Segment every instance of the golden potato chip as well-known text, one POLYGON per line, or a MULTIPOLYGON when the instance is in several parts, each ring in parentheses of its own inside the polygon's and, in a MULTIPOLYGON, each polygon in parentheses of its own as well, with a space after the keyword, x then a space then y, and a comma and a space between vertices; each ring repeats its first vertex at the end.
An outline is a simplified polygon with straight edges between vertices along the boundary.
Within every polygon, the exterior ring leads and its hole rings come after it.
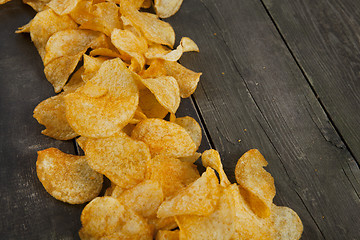
POLYGON ((81 214, 81 219, 82 227, 79 233, 81 240, 90 239, 152 239, 152 229, 147 223, 145 219, 138 215, 133 211, 124 207, 117 199, 110 197, 98 197, 85 206, 81 214))
POLYGON ((16 33, 30 33, 31 20, 30 22, 18 28, 15 32, 16 33))
POLYGON ((198 152, 195 152, 194 155, 187 157, 178 158, 181 160, 181 161, 193 163, 197 161, 200 157, 202 154, 198 152))
POLYGON ((81 93, 91 98, 99 98, 103 96, 108 93, 107 89, 100 86, 96 85, 89 81, 81 88, 81 93))
POLYGON ((120 52, 124 52, 135 59, 137 65, 132 67, 131 70, 136 71, 134 72, 140 71, 142 70, 145 64, 145 60, 144 53, 147 51, 148 47, 146 40, 140 36, 140 37, 135 35, 134 33, 129 30, 114 29, 111 35, 111 40, 113 44, 120 52))
POLYGON ((158 208, 163 201, 164 197, 162 189, 160 185, 157 181, 149 180, 145 180, 137 185, 130 189, 126 190, 119 195, 121 196, 116 197, 120 202, 122 204, 127 208, 131 209, 141 216, 146 217, 152 217, 156 216, 156 211, 157 213, 158 208))
POLYGON ((165 61, 164 65, 167 73, 167 75, 174 77, 177 81, 179 85, 180 93, 181 98, 186 98, 193 94, 196 88, 202 73, 197 73, 190 70, 184 67, 180 64, 176 62, 165 61))
POLYGON ((231 239, 235 240, 238 239, 268 240, 273 239, 274 233, 274 229, 271 223, 270 218, 266 218, 264 219, 257 216, 251 209, 244 198, 240 193, 239 188, 236 184, 232 184, 227 187, 227 191, 228 190, 232 196, 231 200, 234 207, 235 215, 235 232, 231 239))
POLYGON ((175 14, 179 9, 183 1, 184 0, 155 0, 154 3, 154 7, 157 15, 161 18, 167 18, 175 14))
POLYGON ((46 5, 49 7, 56 13, 59 15, 64 15, 68 14, 73 11, 76 7, 76 5, 82 0, 52 0, 46 5))
POLYGON ((150 8, 152 5, 152 0, 144 0, 141 6, 141 8, 150 8))
POLYGON ((63 88, 63 89, 66 94, 69 93, 75 92, 76 90, 85 84, 85 83, 82 78, 82 75, 84 71, 84 67, 82 66, 74 73, 70 79, 63 88))
POLYGON ((152 92, 160 104, 167 110, 172 113, 175 113, 179 107, 181 98, 180 97, 180 92, 178 84, 175 78, 174 78, 170 76, 159 76, 161 77, 154 78, 150 78, 142 79, 142 83, 152 92))
POLYGON ((0 0, 0 5, 3 4, 7 3, 8 2, 12 0, 0 0))
POLYGON ((202 163, 204 167, 210 167, 217 171, 219 175, 220 179, 220 185, 223 187, 230 185, 230 181, 228 179, 223 169, 223 164, 222 166, 221 159, 219 153, 215 150, 214 149, 210 149, 203 152, 202 157, 202 163))
POLYGON ((154 218, 147 218, 149 223, 154 229, 154 231, 155 233, 159 231, 160 230, 170 230, 174 229, 178 227, 174 217, 162 218, 152 217, 154 218))
POLYGON ((161 204, 156 215, 160 218, 162 218, 180 215, 208 215, 214 211, 220 196, 220 187, 218 179, 213 169, 207 168, 206 172, 202 174, 202 176, 172 197, 173 198, 168 199, 161 204))
POLYGON ((46 127, 41 133, 47 136, 60 140, 68 140, 73 138, 79 135, 75 133, 69 125, 66 118, 65 112, 66 106, 65 108, 64 94, 60 94, 55 96, 54 96, 45 100, 38 104, 34 110, 34 114, 33 116, 38 122, 46 127))
POLYGON ((155 78, 166 75, 166 70, 164 66, 164 60, 160 59, 155 59, 153 60, 152 60, 149 66, 146 70, 142 70, 139 74, 142 78, 155 78))
POLYGON ((91 56, 101 56, 113 58, 118 57, 122 57, 119 53, 108 48, 98 48, 93 50, 88 54, 91 56))
POLYGON ((171 231, 167 230, 161 230, 159 231, 158 231, 156 235, 155 240, 179 240, 179 230, 175 230, 171 231))
POLYGON ((53 60, 60 57, 64 56, 69 57, 77 55, 80 53, 84 53, 91 44, 94 41, 101 36, 100 33, 88 30, 69 29, 71 30, 65 30, 54 33, 48 40, 46 47, 46 54, 44 60, 44 64, 45 66, 53 60))
POLYGON ((132 137, 136 139, 140 140, 144 142, 149 146, 152 157, 159 154, 165 155, 171 157, 188 157, 193 155, 196 150, 196 146, 190 136, 186 131, 186 130, 177 124, 169 122, 164 120, 151 118, 151 119, 144 120, 138 124, 132 132, 132 137))
POLYGON ((300 239, 303 231, 303 226, 301 221, 299 217, 296 213, 296 212, 291 209, 287 207, 283 207, 277 206, 273 204, 271 210, 271 216, 270 214, 271 221, 275 230, 274 238, 272 239, 281 240, 296 240, 300 239))
POLYGON ((248 202, 254 212, 260 217, 265 218, 270 216, 270 212, 272 201, 274 197, 276 192, 273 177, 262 167, 267 166, 267 162, 261 154, 257 149, 252 149, 245 153, 238 161, 236 165, 235 172, 236 181, 237 181, 241 188, 240 189, 241 193, 248 202))
POLYGON ((65 56, 57 58, 52 61, 45 66, 44 71, 45 75, 47 79, 53 86, 55 92, 58 93, 60 92, 66 83, 68 79, 71 74, 75 69, 82 56, 82 52, 77 55, 73 56, 65 56))
POLYGON ((232 203, 232 195, 227 189, 223 189, 215 210, 210 214, 206 216, 186 215, 179 215, 174 217, 180 229, 180 239, 197 239, 201 240, 204 239, 211 240, 230 239, 235 231, 235 209, 232 203))
POLYGON ((81 23, 80 28, 81 29, 88 29, 105 33, 106 35, 110 37, 113 30, 122 27, 121 24, 119 16, 119 9, 115 3, 109 2, 102 2, 100 3, 94 4, 90 9, 90 16, 85 22, 81 23))
POLYGON ((76 141, 78 145, 79 145, 82 150, 85 150, 86 143, 88 138, 81 136, 77 138, 76 137, 76 141))
POLYGON ((200 177, 197 169, 195 165, 191 163, 183 162, 175 158, 159 155, 151 159, 148 163, 148 169, 146 178, 159 182, 161 186, 163 191, 164 197, 168 197, 173 195, 200 177))
POLYGON ((46 53, 45 49, 48 39, 55 33, 67 29, 76 29, 77 25, 70 17, 66 15, 62 16, 58 16, 53 10, 47 9, 36 14, 36 16, 32 19, 30 29, 30 34, 31 38, 41 57, 43 61, 46 53))
POLYGON ((129 123, 130 124, 136 124, 145 119, 147 119, 147 116, 143 113, 142 109, 138 106, 137 111, 136 109, 135 114, 133 118, 129 123))
POLYGON ((66 202, 73 204, 80 204, 91 200, 97 196, 101 191, 103 180, 103 176, 90 168, 84 156, 78 156, 66 154, 55 148, 50 148, 38 152, 38 156, 36 166, 37 175, 47 192, 57 199, 66 202))
POLYGON ((200 145, 202 137, 201 127, 200 126, 195 119, 189 116, 185 116, 185 117, 176 118, 175 121, 175 123, 181 126, 188 132, 195 144, 198 149, 200 145))
POLYGON ((23 0, 22 2, 32 7, 35 11, 39 12, 43 11, 48 8, 47 4, 52 0, 23 0))
POLYGON ((134 26, 140 29, 143 34, 145 38, 152 42, 169 46, 169 47, 173 47, 175 40, 175 34, 173 29, 169 23, 159 20, 156 15, 148 13, 143 12, 139 12, 128 0, 121 1, 120 10, 121 14, 123 15, 134 24, 134 26))
MULTIPOLYGON (((105 57, 94 57, 84 54, 84 71, 82 75, 83 80, 86 82, 96 75, 102 64, 104 62, 109 59, 105 57)), ((96 50, 98 50, 97 48, 96 50)))
POLYGON ((145 88, 145 89, 139 91, 139 105, 145 115, 149 118, 159 118, 163 119, 168 113, 168 109, 167 111, 158 101, 154 95, 149 89, 145 88))
POLYGON ((94 17, 91 11, 92 9, 93 1, 91 0, 83 0, 79 1, 75 8, 69 14, 74 21, 80 25, 83 24, 88 21, 92 18, 94 17))
POLYGON ((86 85, 79 89, 74 93, 69 94, 65 97, 66 109, 66 117, 71 127, 79 134, 88 137, 107 137, 113 135, 121 130, 133 117, 137 108, 138 102, 138 90, 132 74, 120 59, 107 60, 103 63, 95 76, 89 80, 89 84, 96 85, 108 91, 106 95, 95 98, 90 97, 81 92, 86 85))
POLYGON ((131 133, 133 129, 134 129, 136 125, 134 124, 128 124, 121 130, 129 136, 131 136, 131 133))
POLYGON ((95 170, 103 174, 118 186, 122 188, 130 188, 144 180, 148 161, 150 160, 150 153, 148 147, 143 142, 134 140, 129 137, 125 133, 119 132, 116 136, 105 138, 94 139, 90 138, 86 141, 86 146, 84 150, 88 160, 89 165, 95 170))
POLYGON ((191 39, 187 37, 182 37, 180 44, 183 48, 183 52, 188 52, 192 51, 199 52, 199 49, 196 43, 191 39))

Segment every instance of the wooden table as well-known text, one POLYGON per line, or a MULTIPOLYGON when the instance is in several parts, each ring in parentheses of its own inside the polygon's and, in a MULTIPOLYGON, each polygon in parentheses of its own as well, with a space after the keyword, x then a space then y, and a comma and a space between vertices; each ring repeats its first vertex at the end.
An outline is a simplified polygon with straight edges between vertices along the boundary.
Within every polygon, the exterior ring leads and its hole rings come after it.
MULTIPOLYGON (((189 36, 200 46, 200 53, 187 53, 181 59, 181 63, 193 70, 204 72, 200 83, 193 97, 183 100, 178 116, 189 115, 197 117, 205 130, 202 150, 211 147, 219 151, 230 179, 234 181, 234 167, 238 158, 248 149, 258 148, 269 162, 268 170, 274 176, 277 192, 275 203, 293 208, 300 216, 304 225, 303 239, 360 239, 360 173, 359 169, 360 149, 360 0, 296 0, 292 1, 280 0, 185 0, 179 12, 174 16, 166 20, 174 26, 178 41, 181 36, 189 36)), ((34 11, 29 7, 15 0, 0 7, 0 102, 1 120, 0 177, 1 181, 0 198, 0 239, 78 239, 77 232, 80 227, 79 217, 83 206, 72 206, 56 200, 46 193, 37 179, 35 169, 36 151, 50 147, 56 147, 69 153, 75 153, 73 141, 62 142, 53 140, 40 134, 42 127, 32 117, 32 111, 37 104, 53 94, 52 87, 45 79, 42 62, 27 34, 13 34, 16 28, 28 22, 34 15, 34 11)))

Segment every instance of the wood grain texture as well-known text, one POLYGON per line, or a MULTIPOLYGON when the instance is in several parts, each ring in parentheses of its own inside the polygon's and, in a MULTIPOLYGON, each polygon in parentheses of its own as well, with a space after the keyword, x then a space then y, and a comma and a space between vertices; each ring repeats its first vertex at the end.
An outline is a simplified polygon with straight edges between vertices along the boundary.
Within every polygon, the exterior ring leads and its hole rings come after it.
POLYGON ((355 157, 358 163, 360 163, 360 83, 359 79, 360 69, 360 1, 348 0, 339 1, 333 0, 325 0, 313 1, 309 0, 295 1, 283 1, 263 0, 264 4, 273 18, 281 33, 310 83, 321 101, 332 121, 342 136, 346 144, 355 157))
POLYGON ((269 163, 268 169, 274 177, 277 189, 276 204, 289 206, 298 212, 303 221, 305 229, 302 239, 358 239, 360 232, 358 227, 360 223, 359 170, 355 161, 336 132, 273 24, 259 1, 239 0, 216 1, 211 0, 185 0, 179 13, 169 20, 174 27, 179 36, 191 36, 200 47, 200 55, 186 54, 180 61, 185 65, 203 73, 199 88, 195 94, 195 99, 215 147, 219 150, 224 161, 225 169, 234 181, 233 172, 237 159, 250 148, 259 148, 269 163))

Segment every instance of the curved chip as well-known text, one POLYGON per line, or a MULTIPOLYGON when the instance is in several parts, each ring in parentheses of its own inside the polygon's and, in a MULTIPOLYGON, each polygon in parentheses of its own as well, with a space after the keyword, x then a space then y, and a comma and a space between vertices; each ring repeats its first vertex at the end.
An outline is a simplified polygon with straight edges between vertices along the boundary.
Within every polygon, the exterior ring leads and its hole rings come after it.
POLYGON ((273 177, 263 167, 267 166, 267 162, 265 159, 257 149, 251 149, 242 156, 237 162, 235 170, 235 174, 236 180, 240 186, 241 193, 245 198, 248 202, 252 209, 258 216, 262 218, 266 218, 270 216, 271 204, 276 192, 273 177))
POLYGON ((139 12, 128 0, 121 1, 120 10, 121 14, 125 16, 129 20, 133 23, 134 26, 140 29, 143 34, 145 38, 152 42, 169 46, 169 47, 173 47, 175 40, 175 33, 173 29, 169 23, 159 20, 157 16, 153 14, 143 12, 139 12))
POLYGON ((151 217, 156 216, 156 211, 157 213, 158 208, 163 201, 164 197, 162 189, 160 185, 157 181, 149 180, 145 180, 137 185, 130 189, 126 190, 120 194, 117 198, 125 207, 130 208, 134 211, 141 216, 146 217, 151 217))
POLYGON ((154 3, 154 7, 157 15, 161 18, 167 18, 173 15, 179 10, 183 0, 155 0, 154 3))
POLYGON ((193 118, 189 116, 185 116, 185 117, 176 118, 175 121, 175 123, 183 127, 189 134, 193 140, 196 145, 196 146, 198 149, 201 143, 202 137, 202 135, 201 128, 197 121, 193 118))
POLYGON ((159 230, 156 235, 155 240, 179 240, 179 230, 175 230, 171 231, 167 230, 159 230))
POLYGON ((82 78, 82 75, 84 71, 84 67, 80 67, 75 73, 74 72, 72 76, 70 79, 63 88, 63 89, 66 94, 74 92, 79 88, 85 84, 85 83, 82 78))
POLYGON ((39 12, 43 11, 48 8, 47 5, 50 1, 51 0, 23 0, 23 4, 24 3, 32 7, 35 11, 39 12))
POLYGON ((103 176, 90 168, 84 156, 77 156, 64 153, 55 148, 50 148, 38 152, 38 156, 36 166, 37 175, 47 192, 57 199, 66 202, 73 204, 80 204, 91 200, 97 196, 101 191, 103 180, 103 176))
POLYGON ((30 34, 31 38, 41 57, 43 61, 46 53, 45 49, 48 39, 55 33, 63 30, 70 29, 77 29, 77 25, 70 17, 66 15, 62 16, 57 15, 53 10, 47 9, 36 14, 34 18, 32 19, 30 29, 30 34))
POLYGON ((197 73, 190 70, 184 67, 180 64, 176 62, 165 61, 164 66, 168 75, 174 77, 177 81, 179 85, 180 93, 180 97, 185 98, 190 97, 190 95, 194 93, 198 84, 200 77, 203 73, 197 73))
POLYGON ((150 153, 148 147, 143 142, 134 140, 132 139, 124 133, 120 132, 115 136, 107 138, 102 138, 96 139, 90 138, 86 141, 85 154, 87 156, 89 165, 95 170, 103 174, 107 177, 119 187, 128 189, 136 185, 145 179, 145 175, 148 161, 150 160, 150 153))
POLYGON ((147 119, 139 123, 132 132, 132 137, 136 139, 140 140, 144 142, 149 146, 152 156, 160 154, 165 155, 171 157, 188 157, 193 155, 196 150, 196 146, 190 136, 186 131, 186 130, 177 124, 173 123, 160 119, 147 119))
POLYGON ((154 95, 149 89, 145 88, 146 89, 140 90, 139 96, 140 94, 139 101, 139 105, 145 115, 149 118, 159 118, 163 119, 168 113, 168 109, 167 111, 158 101, 154 95))
POLYGON ((231 184, 227 177, 223 169, 223 164, 222 166, 221 159, 219 153, 215 150, 214 149, 210 149, 203 152, 202 157, 202 163, 204 167, 210 167, 217 171, 220 177, 220 182, 221 186, 225 187, 231 184))
POLYGON ((81 219, 82 227, 79 233, 81 239, 152 239, 152 230, 144 218, 143 218, 130 209, 125 208, 117 199, 110 197, 98 197, 85 206, 81 214, 81 219))
POLYGON ((271 219, 273 226, 275 230, 274 239, 277 240, 299 240, 301 237, 303 230, 303 225, 299 217, 296 212, 291 209, 287 207, 285 207, 277 206, 273 204, 272 206, 271 213, 271 219))
POLYGON ((75 133, 68 123, 66 118, 65 109, 66 109, 65 104, 64 97, 63 99, 64 94, 60 94, 53 97, 47 99, 38 104, 34 110, 33 116, 38 122, 46 127, 41 133, 47 136, 60 140, 69 140, 79 135, 75 133))
POLYGON ((161 77, 154 78, 150 78, 142 79, 142 83, 152 92, 160 104, 167 110, 171 113, 175 113, 177 110, 180 104, 180 99, 181 101, 179 87, 177 82, 176 79, 170 76, 159 76, 161 77))
POLYGON ((76 5, 82 0, 52 0, 46 5, 49 7, 55 12, 59 15, 64 15, 68 14, 73 11, 76 7, 76 5))
MULTIPOLYGON (((83 58, 84 63, 83 68, 84 66, 84 71, 82 75, 83 80, 86 82, 96 75, 102 64, 104 62, 109 59, 105 57, 94 57, 84 54, 84 60, 83 58)), ((92 51, 99 50, 100 49, 96 49, 92 51)))
POLYGON ((201 216, 210 214, 214 211, 220 196, 220 186, 217 177, 215 173, 211 168, 207 168, 206 172, 202 174, 202 176, 182 190, 173 197, 163 202, 158 209, 157 216, 161 218, 169 217, 179 215, 199 215, 201 216))

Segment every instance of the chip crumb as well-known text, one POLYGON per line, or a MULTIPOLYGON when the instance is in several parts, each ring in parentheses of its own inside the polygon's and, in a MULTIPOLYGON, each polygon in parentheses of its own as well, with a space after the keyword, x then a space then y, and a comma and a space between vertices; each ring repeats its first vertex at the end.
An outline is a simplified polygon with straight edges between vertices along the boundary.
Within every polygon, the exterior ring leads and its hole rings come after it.
POLYGON ((214 36, 218 35, 216 34, 218 33, 214 33, 214 36))

